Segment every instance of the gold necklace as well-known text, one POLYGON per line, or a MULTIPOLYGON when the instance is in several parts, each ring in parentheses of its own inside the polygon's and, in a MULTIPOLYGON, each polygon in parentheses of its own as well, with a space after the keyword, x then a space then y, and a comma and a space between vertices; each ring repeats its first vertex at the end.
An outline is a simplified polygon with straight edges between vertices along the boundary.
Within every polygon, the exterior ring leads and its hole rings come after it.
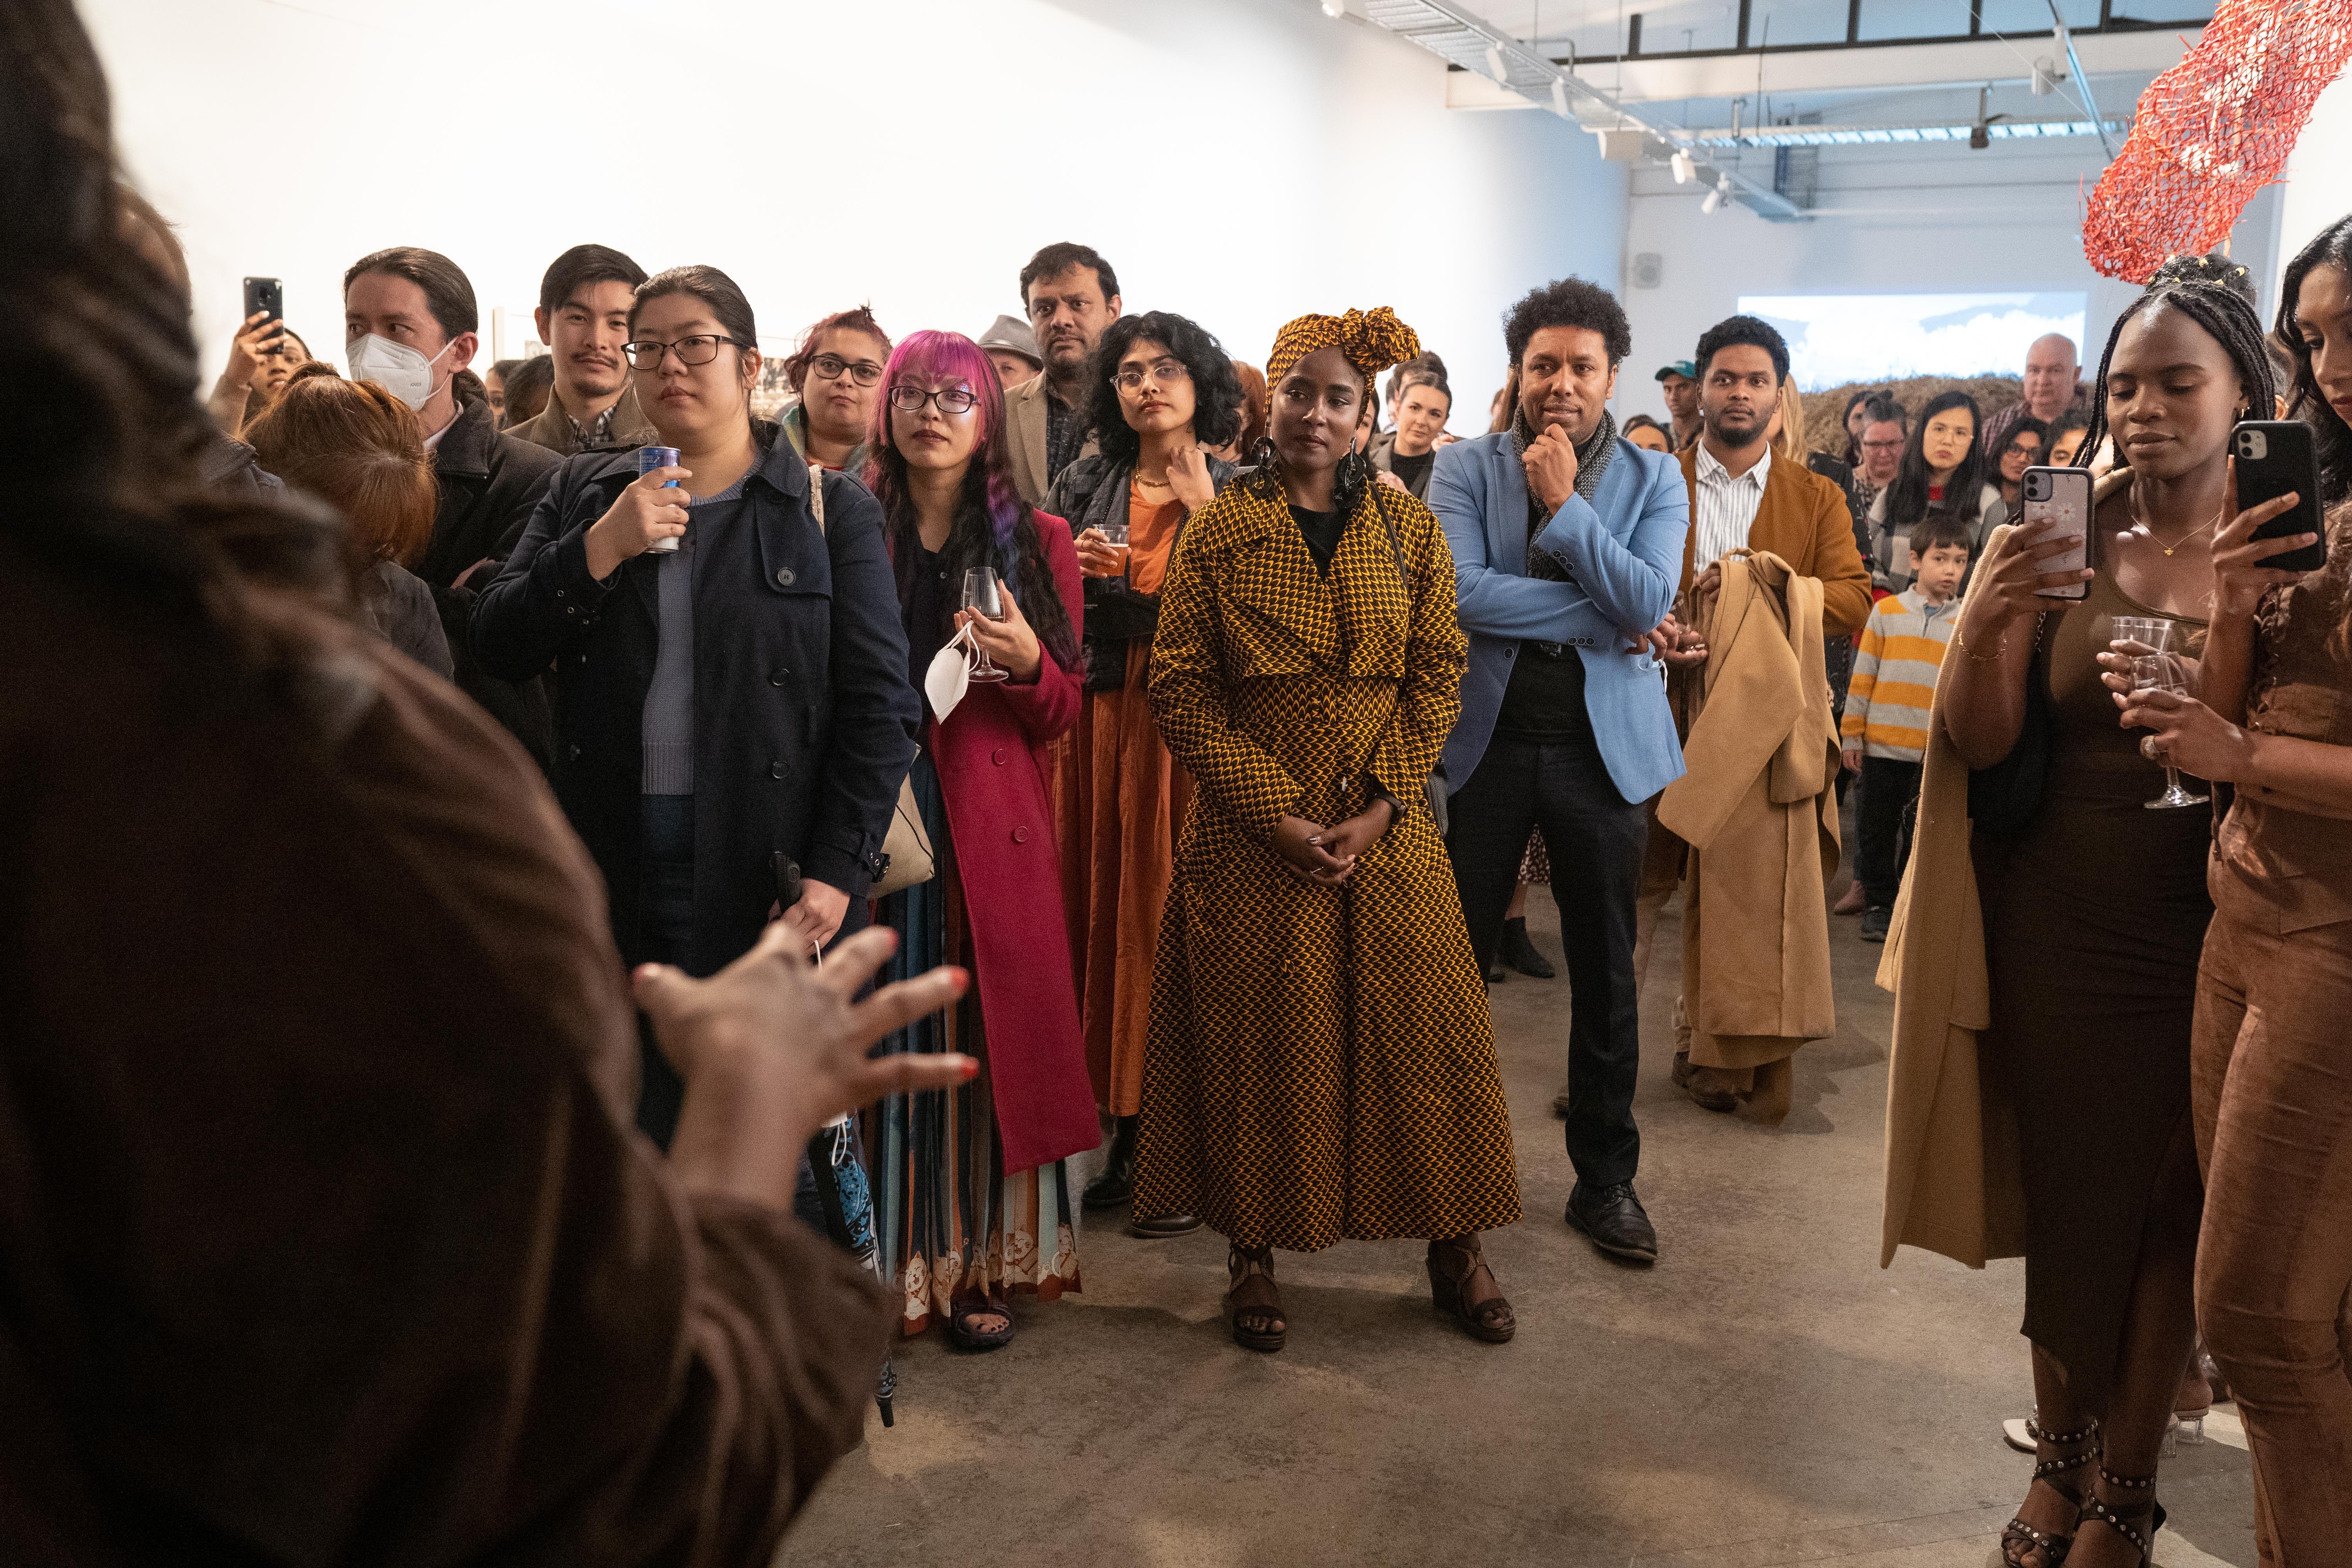
POLYGON ((2145 518, 2140 519, 2140 526, 2154 542, 2158 542, 2167 559, 2174 556, 2176 552, 2199 535, 2215 527, 2221 521, 2222 512, 2217 511, 2215 517, 2198 528, 2189 531, 2169 546, 2166 546, 2155 533, 2151 523, 2145 518))

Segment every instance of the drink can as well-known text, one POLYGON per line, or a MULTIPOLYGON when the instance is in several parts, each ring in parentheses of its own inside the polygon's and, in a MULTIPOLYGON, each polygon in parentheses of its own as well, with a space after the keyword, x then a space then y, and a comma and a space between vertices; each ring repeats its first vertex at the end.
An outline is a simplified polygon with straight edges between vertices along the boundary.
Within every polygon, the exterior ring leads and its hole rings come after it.
MULTIPOLYGON (((639 448, 637 455, 637 471, 641 476, 661 468, 677 466, 680 457, 679 449, 664 447, 648 446, 639 448)), ((656 541, 646 547, 646 552, 673 553, 679 548, 681 536, 672 536, 656 541)), ((678 481, 671 480, 663 488, 676 488, 678 481)))

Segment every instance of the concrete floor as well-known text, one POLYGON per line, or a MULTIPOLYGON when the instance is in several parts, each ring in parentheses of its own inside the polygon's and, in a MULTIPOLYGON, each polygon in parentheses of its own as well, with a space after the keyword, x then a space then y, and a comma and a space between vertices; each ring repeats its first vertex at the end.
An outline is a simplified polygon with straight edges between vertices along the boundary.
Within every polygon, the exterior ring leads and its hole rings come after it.
MULTIPOLYGON (((1084 1293, 1015 1308, 1021 1336, 1003 1352, 964 1357, 936 1335, 899 1347, 896 1428, 869 1415, 867 1444, 838 1465, 788 1542, 782 1563, 841 1566, 945 1561, 1165 1565, 1398 1563, 1760 1565, 1836 1561, 1843 1568, 1981 1568, 2024 1489, 2030 1461, 2002 1446, 1997 1425, 2029 1405, 2019 1263, 1977 1272, 1914 1251, 1876 1268, 1889 999, 1871 983, 1880 951, 1834 921, 1840 1032, 1800 1053, 1795 1110, 1775 1130, 1696 1110, 1668 1081, 1675 964, 1662 961, 1644 996, 1641 1194, 1661 1234, 1662 1261, 1646 1271, 1606 1260, 1560 1219, 1572 1175, 1549 1101, 1564 1075, 1566 983, 1511 978, 1490 994, 1527 1213, 1487 1247, 1520 1324, 1515 1343, 1481 1347, 1433 1311, 1417 1243, 1347 1244, 1313 1257, 1279 1255, 1290 1342, 1274 1357, 1234 1347, 1219 1313, 1225 1246, 1213 1234, 1149 1244, 1099 1224, 1083 1237, 1084 1293)), ((2166 1568, 2254 1564, 2249 1461, 2224 1405, 2203 1443, 2167 1462, 2161 1491, 2172 1521, 2157 1543, 2166 1568)), ((1558 963, 1557 914, 1540 892, 1530 913, 1539 946, 1558 963)))

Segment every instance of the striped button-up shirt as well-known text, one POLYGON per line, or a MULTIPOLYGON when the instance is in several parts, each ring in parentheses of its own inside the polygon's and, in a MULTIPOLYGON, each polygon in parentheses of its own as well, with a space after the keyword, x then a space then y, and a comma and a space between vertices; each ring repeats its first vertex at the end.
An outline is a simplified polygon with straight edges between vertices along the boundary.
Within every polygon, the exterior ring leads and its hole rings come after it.
POLYGON ((1733 477, 1702 443, 1696 448, 1695 493, 1693 499, 1694 572, 1703 572, 1730 551, 1746 546, 1749 531, 1761 500, 1772 459, 1769 442, 1756 463, 1742 475, 1733 477))

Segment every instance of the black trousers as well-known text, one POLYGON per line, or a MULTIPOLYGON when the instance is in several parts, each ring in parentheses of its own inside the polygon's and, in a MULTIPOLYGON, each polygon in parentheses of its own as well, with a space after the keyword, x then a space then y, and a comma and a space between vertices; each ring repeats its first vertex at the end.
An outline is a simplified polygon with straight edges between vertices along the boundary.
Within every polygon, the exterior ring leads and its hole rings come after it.
POLYGON ((1908 851, 1908 835, 1904 826, 1905 811, 1919 792, 1923 763, 1865 755, 1859 783, 1861 797, 1857 805, 1857 847, 1854 869, 1869 908, 1892 908, 1898 891, 1908 851))
POLYGON ((1448 843, 1469 937, 1482 973, 1494 954, 1531 828, 1540 826, 1548 848, 1570 988, 1567 1150, 1580 1181, 1599 1187, 1631 1181, 1638 1167, 1640 1138, 1632 1110, 1639 1068, 1638 994, 1633 967, 1636 907, 1648 830, 1645 803, 1628 803, 1619 795, 1592 741, 1533 742, 1496 737, 1451 803, 1448 843))

